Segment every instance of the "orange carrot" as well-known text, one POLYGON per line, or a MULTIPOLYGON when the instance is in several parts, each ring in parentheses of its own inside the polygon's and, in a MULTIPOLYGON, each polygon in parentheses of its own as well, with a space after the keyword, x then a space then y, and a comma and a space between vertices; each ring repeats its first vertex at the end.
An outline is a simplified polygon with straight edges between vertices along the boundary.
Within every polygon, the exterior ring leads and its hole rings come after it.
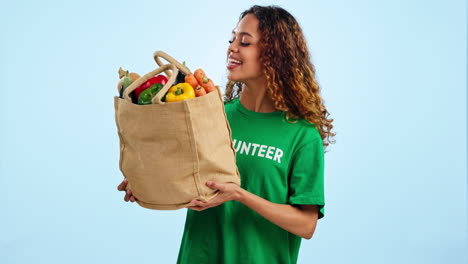
POLYGON ((201 86, 203 86, 203 87, 206 91, 206 93, 209 93, 215 90, 216 88, 214 84, 210 78, 207 83, 201 86))
POLYGON ((207 76, 206 75, 202 69, 198 69, 194 72, 194 76, 200 85, 204 84, 203 83, 203 79, 207 76))
POLYGON ((215 85, 214 84, 211 79, 208 78, 202 69, 197 69, 194 73, 194 75, 200 85, 205 89, 206 93, 208 93, 216 89, 215 85))
POLYGON ((195 94, 197 98, 198 97, 205 95, 206 93, 205 89, 202 86, 198 85, 197 85, 194 90, 195 90, 195 94))
POLYGON ((196 88, 199 84, 196 79, 194 75, 190 73, 191 74, 186 75, 185 78, 185 82, 189 83, 195 90, 196 88))

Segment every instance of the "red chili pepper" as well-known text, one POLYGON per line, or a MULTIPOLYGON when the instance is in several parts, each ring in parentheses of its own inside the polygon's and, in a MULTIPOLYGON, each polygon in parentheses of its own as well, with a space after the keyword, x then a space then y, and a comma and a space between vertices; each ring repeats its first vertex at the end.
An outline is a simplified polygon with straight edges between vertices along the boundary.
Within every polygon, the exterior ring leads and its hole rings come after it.
POLYGON ((135 92, 136 98, 139 98, 139 95, 145 90, 152 86, 152 85, 157 83, 165 85, 166 84, 168 80, 166 76, 162 75, 158 75, 156 76, 151 78, 141 85, 134 90, 135 92))

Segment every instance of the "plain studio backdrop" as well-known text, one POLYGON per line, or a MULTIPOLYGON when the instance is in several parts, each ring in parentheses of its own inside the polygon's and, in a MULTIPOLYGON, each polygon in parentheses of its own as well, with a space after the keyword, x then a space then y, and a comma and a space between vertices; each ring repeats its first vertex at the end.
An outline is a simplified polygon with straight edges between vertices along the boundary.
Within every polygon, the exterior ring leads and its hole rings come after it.
MULTIPOLYGON (((0 263, 175 263, 183 230, 186 210, 164 211, 149 210, 123 200, 123 194, 115 189, 123 177, 118 167, 119 151, 113 106, 119 67, 144 74, 157 67, 151 56, 155 50, 164 50, 193 69, 203 68, 215 82, 223 87, 226 83, 226 51, 231 34, 241 12, 254 4, 277 4, 287 9, 297 18, 306 35, 325 103, 335 121, 336 142, 326 154, 326 216, 319 221, 314 237, 303 241, 298 263, 373 263, 468 263, 467 249, 466 60, 467 6, 465 1, 364 1, 93 1, 3 1, 0 22, 3 31, 0 46, 1 101, 0 108, 0 187, 2 196, 0 208, 0 263)), ((175 166, 178 160, 167 160, 175 166)))

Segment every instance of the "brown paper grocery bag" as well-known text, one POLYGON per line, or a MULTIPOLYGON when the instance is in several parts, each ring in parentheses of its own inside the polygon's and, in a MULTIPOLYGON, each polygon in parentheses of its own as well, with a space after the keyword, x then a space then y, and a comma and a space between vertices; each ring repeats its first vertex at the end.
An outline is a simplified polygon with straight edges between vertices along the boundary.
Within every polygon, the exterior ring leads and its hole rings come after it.
POLYGON ((114 100, 115 116, 120 143, 120 169, 129 182, 127 188, 131 189, 134 196, 138 199, 137 203, 142 207, 160 210, 173 210, 183 208, 191 205, 190 200, 197 199, 203 201, 208 201, 217 195, 217 191, 208 188, 205 184, 208 180, 224 183, 232 182, 240 185, 240 177, 236 166, 235 153, 232 145, 230 128, 225 115, 221 94, 219 89, 203 96, 178 102, 164 103, 161 99, 174 82, 179 70, 186 74, 190 73, 188 69, 163 52, 155 52, 154 56, 158 64, 162 64, 159 58, 163 58, 170 63, 165 64, 138 79, 125 90, 123 99, 116 96, 114 100), (149 79, 162 72, 169 74, 169 81, 153 99, 153 104, 147 105, 138 105, 131 102, 129 93, 149 79))

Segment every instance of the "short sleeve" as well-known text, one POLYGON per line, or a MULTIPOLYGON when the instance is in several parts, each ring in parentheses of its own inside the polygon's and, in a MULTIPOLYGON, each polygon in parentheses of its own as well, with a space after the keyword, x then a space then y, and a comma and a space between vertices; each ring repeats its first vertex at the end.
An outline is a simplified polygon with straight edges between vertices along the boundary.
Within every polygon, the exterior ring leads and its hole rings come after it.
POLYGON ((324 198, 324 150, 322 140, 319 138, 303 145, 297 149, 294 154, 290 169, 289 184, 289 193, 288 204, 307 205, 319 205, 319 219, 324 217, 324 207, 325 203, 324 198))

